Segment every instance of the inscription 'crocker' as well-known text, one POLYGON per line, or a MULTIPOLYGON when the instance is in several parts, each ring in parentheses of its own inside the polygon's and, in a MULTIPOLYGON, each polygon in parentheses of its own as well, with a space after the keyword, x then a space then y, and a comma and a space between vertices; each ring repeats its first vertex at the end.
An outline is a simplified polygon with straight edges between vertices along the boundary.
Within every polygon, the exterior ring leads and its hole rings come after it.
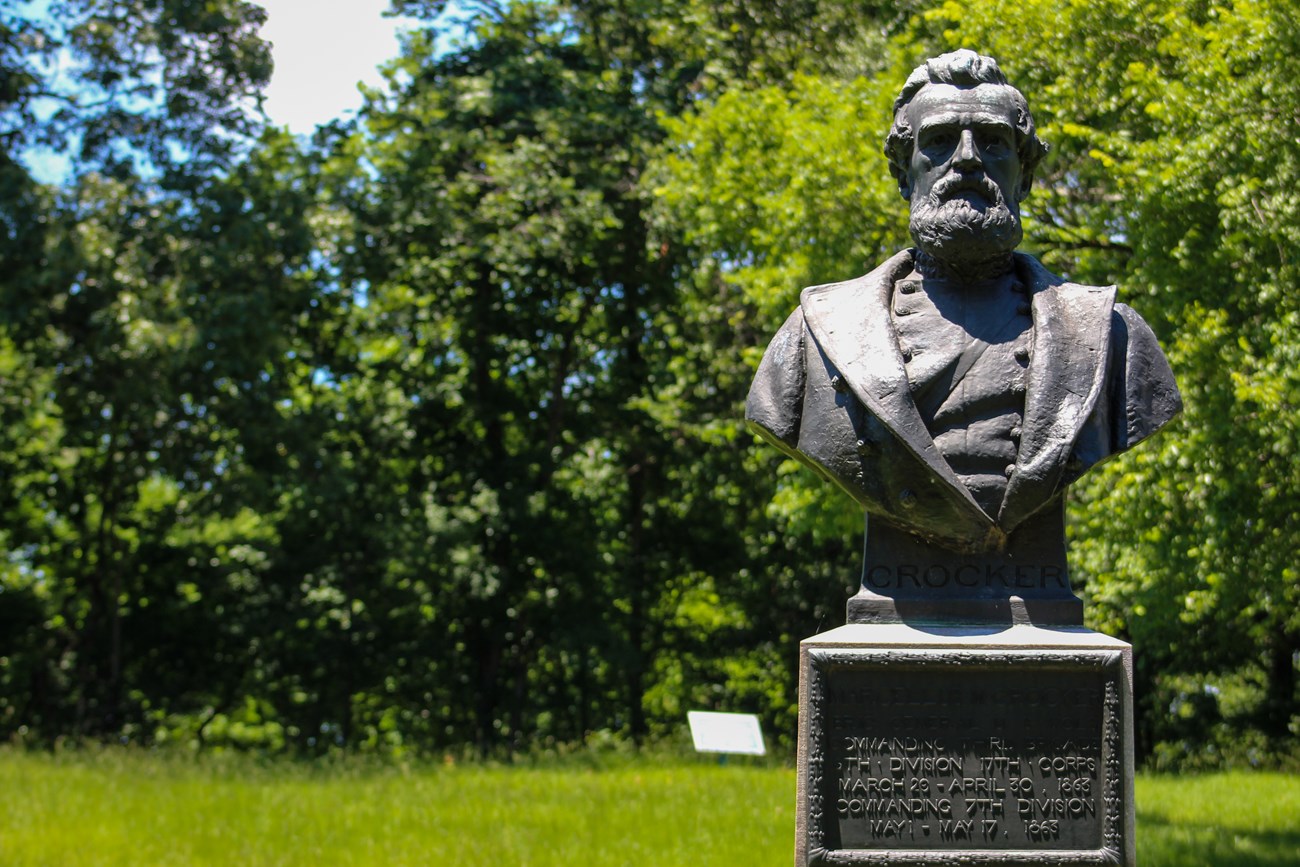
POLYGON ((933 563, 924 564, 875 565, 866 570, 863 577, 864 585, 877 590, 938 589, 953 586, 969 588, 986 587, 1006 589, 1070 589, 1066 571, 1058 565, 1006 564, 987 564, 980 566, 969 564, 957 565, 933 563))

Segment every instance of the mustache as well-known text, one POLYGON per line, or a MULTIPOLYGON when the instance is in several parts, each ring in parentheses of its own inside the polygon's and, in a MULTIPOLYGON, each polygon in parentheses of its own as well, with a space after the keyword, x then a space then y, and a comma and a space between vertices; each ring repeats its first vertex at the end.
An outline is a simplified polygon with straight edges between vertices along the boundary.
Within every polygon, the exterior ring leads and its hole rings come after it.
POLYGON ((931 199, 938 203, 946 202, 964 192, 974 192, 981 195, 995 206, 1005 204, 1001 189, 985 175, 948 175, 937 182, 931 190, 931 199))

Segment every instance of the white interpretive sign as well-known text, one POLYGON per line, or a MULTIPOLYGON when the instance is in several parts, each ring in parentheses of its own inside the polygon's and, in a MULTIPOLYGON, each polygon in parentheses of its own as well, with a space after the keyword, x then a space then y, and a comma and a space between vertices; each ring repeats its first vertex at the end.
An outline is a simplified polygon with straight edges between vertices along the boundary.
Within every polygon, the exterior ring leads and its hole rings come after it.
POLYGON ((752 714, 689 711, 688 719, 696 751, 701 752, 765 755, 765 747, 758 717, 752 714))

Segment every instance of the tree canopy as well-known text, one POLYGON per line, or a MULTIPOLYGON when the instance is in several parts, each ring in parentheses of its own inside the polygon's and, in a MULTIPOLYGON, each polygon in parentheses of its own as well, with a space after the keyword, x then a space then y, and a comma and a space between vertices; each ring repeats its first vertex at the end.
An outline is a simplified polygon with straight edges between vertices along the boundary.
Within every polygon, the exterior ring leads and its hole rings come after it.
POLYGON ((401 0, 396 11, 422 18, 357 118, 297 140, 267 124, 256 109, 271 68, 259 7, 243 1, 58 0, 45 15, 0 11, 0 734, 41 742, 64 736, 289 749, 509 753, 614 737, 668 737, 692 707, 759 712, 778 743, 793 743, 798 639, 837 624, 858 576, 861 517, 852 503, 750 436, 741 422, 743 399, 763 345, 809 284, 856 276, 907 244, 905 208, 880 150, 894 97, 910 69, 927 56, 964 45, 998 57, 1053 148, 1026 203, 1026 248, 1072 279, 1111 284, 1153 324, 1172 361, 1188 410, 1171 431, 1093 473, 1070 501, 1071 564, 1092 625, 1136 644, 1141 749, 1156 762, 1285 761, 1294 754, 1300 645, 1296 447, 1300 309, 1296 263, 1300 24, 1288 2, 973 2, 852 4, 820 1, 538 0, 454 4, 401 0), (38 183, 25 163, 36 146, 70 154, 67 180, 38 183), (437 39, 454 13, 467 29, 450 51, 437 39))

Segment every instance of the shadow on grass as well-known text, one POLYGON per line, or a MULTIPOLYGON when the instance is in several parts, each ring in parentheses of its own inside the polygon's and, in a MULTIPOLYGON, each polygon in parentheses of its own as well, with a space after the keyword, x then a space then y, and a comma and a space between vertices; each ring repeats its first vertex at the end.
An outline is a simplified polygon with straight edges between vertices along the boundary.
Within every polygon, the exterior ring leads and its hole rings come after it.
POLYGON ((1145 867, 1300 867, 1300 832, 1244 831, 1210 825, 1172 822, 1163 816, 1137 810, 1138 863, 1145 867))

